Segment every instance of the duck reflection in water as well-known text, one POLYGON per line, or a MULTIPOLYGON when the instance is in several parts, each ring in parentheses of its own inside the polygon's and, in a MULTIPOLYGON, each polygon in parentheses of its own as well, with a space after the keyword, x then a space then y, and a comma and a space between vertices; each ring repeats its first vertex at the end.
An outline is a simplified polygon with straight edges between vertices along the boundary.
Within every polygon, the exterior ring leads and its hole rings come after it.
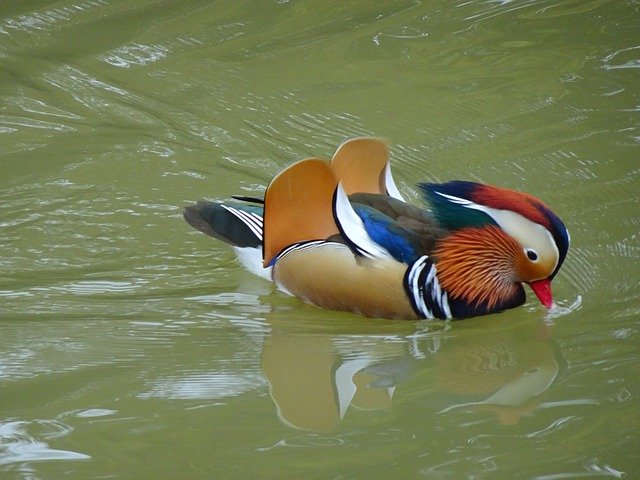
POLYGON ((331 431, 359 410, 383 411, 391 408, 393 400, 406 395, 424 397, 434 414, 449 415, 456 411, 475 413, 486 411, 493 413, 501 424, 516 425, 523 416, 532 414, 544 399, 546 390, 553 384, 562 364, 562 354, 550 335, 551 325, 519 325, 514 328, 488 328, 485 322, 482 330, 474 329, 451 332, 444 330, 405 335, 300 333, 299 325, 297 331, 287 330, 286 326, 275 328, 266 340, 262 355, 262 370, 269 383, 270 393, 281 421, 290 427, 317 432, 331 431))
POLYGON ((444 413, 457 408, 466 408, 477 411, 490 411, 495 414, 500 423, 507 425, 517 424, 522 416, 532 413, 542 401, 542 396, 552 384, 559 372, 562 356, 560 350, 550 337, 550 325, 542 325, 537 332, 528 331, 529 338, 507 332, 496 336, 492 334, 468 339, 461 339, 451 348, 445 348, 434 358, 437 366, 434 377, 438 385, 445 391, 458 395, 462 398, 466 396, 481 397, 481 400, 451 404, 439 413, 444 413))

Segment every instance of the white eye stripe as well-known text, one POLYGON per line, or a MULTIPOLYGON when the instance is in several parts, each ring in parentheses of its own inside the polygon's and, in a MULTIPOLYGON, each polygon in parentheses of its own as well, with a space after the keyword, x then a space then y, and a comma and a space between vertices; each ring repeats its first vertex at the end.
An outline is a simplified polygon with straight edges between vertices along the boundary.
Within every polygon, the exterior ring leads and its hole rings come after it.
POLYGON ((556 268, 559 261, 559 249, 550 231, 541 225, 528 219, 522 215, 511 210, 497 209, 478 204, 462 198, 446 194, 439 192, 435 192, 439 195, 454 203, 470 209, 481 211, 490 216, 498 225, 502 230, 512 237, 525 248, 524 252, 527 257, 527 250, 533 250, 537 256, 539 262, 543 257, 554 261, 554 266, 552 272, 556 268))
POLYGON ((487 208, 481 205, 465 199, 451 195, 436 191, 435 193, 445 198, 454 203, 464 206, 464 207, 478 210, 483 211, 487 213, 487 208))

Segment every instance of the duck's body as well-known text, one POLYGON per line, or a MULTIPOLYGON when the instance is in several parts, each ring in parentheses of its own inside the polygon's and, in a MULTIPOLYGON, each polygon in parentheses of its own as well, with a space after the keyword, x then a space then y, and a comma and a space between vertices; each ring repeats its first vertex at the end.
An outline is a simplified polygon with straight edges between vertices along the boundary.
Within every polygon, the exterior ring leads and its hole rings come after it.
POLYGON ((558 217, 536 198, 522 193, 471 182, 420 185, 433 210, 429 212, 405 203, 391 177, 385 144, 378 139, 358 138, 341 144, 330 163, 320 159, 306 159, 294 164, 276 176, 267 189, 265 199, 222 203, 201 202, 185 209, 185 220, 197 229, 233 245, 244 264, 255 273, 272 280, 283 290, 306 301, 328 309, 350 311, 373 317, 396 318, 461 318, 491 313, 521 305, 526 300, 522 282, 528 283, 545 306, 552 306, 550 282, 565 258, 569 242, 568 232, 558 217))

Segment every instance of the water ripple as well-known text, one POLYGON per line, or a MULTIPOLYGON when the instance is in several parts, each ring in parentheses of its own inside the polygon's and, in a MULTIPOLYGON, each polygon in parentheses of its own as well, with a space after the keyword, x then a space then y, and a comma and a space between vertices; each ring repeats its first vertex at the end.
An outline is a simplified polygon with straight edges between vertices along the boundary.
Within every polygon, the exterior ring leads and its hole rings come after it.
POLYGON ((89 10, 107 5, 107 0, 88 0, 57 8, 53 8, 42 10, 7 18, 0 22, 0 34, 8 35, 12 31, 21 31, 31 33, 50 29, 61 22, 67 22, 76 16, 89 10))
POLYGON ((133 97, 130 92, 121 87, 106 82, 98 79, 90 74, 70 65, 61 65, 55 71, 46 73, 43 76, 45 81, 55 87, 59 88, 73 96, 76 100, 85 106, 91 108, 103 109, 110 106, 110 102, 105 99, 101 93, 110 93, 115 94, 121 97, 133 97))
POLYGON ((148 282, 140 279, 135 282, 121 281, 80 281, 58 287, 60 289, 76 295, 88 295, 114 293, 123 293, 135 291, 148 282))
POLYGON ((37 420, 32 422, 22 421, 10 421, 0 424, 0 465, 5 465, 15 463, 33 462, 55 460, 86 460, 92 457, 82 453, 66 450, 52 449, 46 441, 66 436, 73 431, 70 427, 58 421, 44 420, 37 420))
POLYGON ((117 412, 116 410, 101 408, 92 408, 86 410, 80 411, 75 413, 76 416, 82 418, 95 418, 109 416, 116 414, 117 412))
POLYGON ((146 45, 137 43, 135 44, 122 46, 106 54, 97 56, 99 59, 113 66, 127 68, 134 66, 144 66, 162 59, 167 56, 169 49, 161 44, 153 45, 146 45))
POLYGON ((620 49, 604 57, 603 62, 603 68, 606 70, 629 69, 636 69, 640 68, 640 45, 620 49))
POLYGON ((626 472, 617 469, 607 464, 601 466, 595 459, 590 464, 586 465, 584 470, 579 471, 558 473, 537 476, 533 477, 533 480, 556 480, 573 479, 575 478, 580 479, 590 477, 602 477, 625 478, 626 472))
MULTIPOLYGON (((15 116, 0 116, 0 129, 4 125, 8 125, 12 126, 48 130, 52 130, 60 132, 68 132, 75 131, 75 128, 62 124, 33 119, 31 118, 15 116)), ((10 127, 5 127, 8 129, 13 129, 10 127)))
POLYGON ((578 295, 572 303, 567 306, 560 304, 554 303, 552 309, 549 310, 545 316, 545 321, 552 321, 557 318, 563 317, 580 309, 582 305, 582 296, 578 295))
POLYGON ((26 92, 22 92, 22 96, 10 97, 5 100, 7 104, 14 105, 20 108, 25 112, 48 116, 63 118, 74 120, 78 120, 82 118, 81 116, 63 109, 49 104, 43 100, 28 97, 26 92))
POLYGON ((580 417, 572 416, 568 416, 554 420, 551 424, 544 428, 540 430, 528 433, 524 436, 527 438, 535 438, 544 436, 555 433, 558 429, 564 428, 565 425, 573 422, 574 424, 580 417))
POLYGON ((240 375, 234 372, 214 372, 186 376, 177 378, 159 379, 148 391, 140 393, 138 397, 143 399, 156 398, 179 399, 222 399, 228 397, 237 396, 253 389, 264 386, 266 382, 261 374, 257 372, 240 375))

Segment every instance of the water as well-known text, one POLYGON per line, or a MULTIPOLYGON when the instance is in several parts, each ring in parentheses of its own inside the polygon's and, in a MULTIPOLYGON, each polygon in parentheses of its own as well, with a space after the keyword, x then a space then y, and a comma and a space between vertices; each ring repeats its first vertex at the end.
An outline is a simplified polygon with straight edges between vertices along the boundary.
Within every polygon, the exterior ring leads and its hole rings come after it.
POLYGON ((493 479, 638 478, 640 474, 639 210, 640 3, 631 0, 366 2, 266 1, 173 2, 88 0, 59 2, 10 1, 0 8, 0 468, 2 479, 109 478, 366 478, 493 479), (390 138, 396 182, 405 197, 419 204, 415 182, 472 179, 527 191, 549 203, 569 227, 573 242, 567 261, 554 283, 558 312, 548 316, 532 297, 524 307, 498 315, 453 323, 370 320, 347 314, 323 311, 283 295, 239 268, 230 250, 189 228, 180 217, 181 206, 198 199, 260 193, 270 178, 289 162, 310 155, 329 156, 340 141, 360 134, 390 138))

